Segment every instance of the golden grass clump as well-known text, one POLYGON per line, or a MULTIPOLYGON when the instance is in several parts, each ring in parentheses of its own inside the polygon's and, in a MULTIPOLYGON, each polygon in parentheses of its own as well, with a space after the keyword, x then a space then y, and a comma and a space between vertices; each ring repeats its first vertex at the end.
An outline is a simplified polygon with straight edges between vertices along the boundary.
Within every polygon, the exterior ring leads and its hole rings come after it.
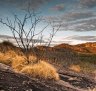
POLYGON ((11 65, 12 61, 12 58, 8 55, 0 52, 0 63, 6 64, 7 65, 11 65))
POLYGON ((36 63, 37 59, 37 57, 33 55, 29 55, 29 59, 30 63, 36 63))
POLYGON ((15 71, 19 71, 22 70, 22 69, 27 63, 25 56, 18 56, 18 55, 14 58, 13 59, 12 63, 12 67, 15 71))
POLYGON ((0 52, 0 62, 6 64, 7 65, 11 65, 12 61, 13 58, 16 57, 17 54, 13 51, 11 50, 9 51, 8 51, 5 53, 0 52))
POLYGON ((16 55, 15 51, 10 50, 6 52, 5 55, 6 57, 6 55, 12 58, 17 56, 17 53, 16 55))
POLYGON ((80 66, 78 65, 71 65, 69 69, 70 69, 76 72, 80 72, 81 70, 80 66))
POLYGON ((30 76, 31 77, 35 77, 39 78, 48 79, 59 80, 59 76, 58 73, 57 73, 55 68, 50 64, 46 62, 42 61, 39 62, 39 63, 32 65, 28 65, 24 67, 21 71, 21 72, 26 74, 30 76))

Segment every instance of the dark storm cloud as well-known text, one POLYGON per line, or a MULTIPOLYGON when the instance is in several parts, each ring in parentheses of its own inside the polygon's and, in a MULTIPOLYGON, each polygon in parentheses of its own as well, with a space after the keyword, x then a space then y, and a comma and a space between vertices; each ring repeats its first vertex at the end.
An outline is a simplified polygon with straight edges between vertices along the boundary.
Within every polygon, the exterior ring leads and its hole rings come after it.
POLYGON ((96 5, 96 0, 80 0, 80 4, 85 7, 95 7, 96 5))
POLYGON ((28 7, 29 3, 30 4, 30 8, 35 8, 35 9, 42 5, 43 4, 51 0, 0 0, 0 4, 3 4, 1 3, 5 4, 9 4, 14 5, 19 8, 24 8, 28 7))

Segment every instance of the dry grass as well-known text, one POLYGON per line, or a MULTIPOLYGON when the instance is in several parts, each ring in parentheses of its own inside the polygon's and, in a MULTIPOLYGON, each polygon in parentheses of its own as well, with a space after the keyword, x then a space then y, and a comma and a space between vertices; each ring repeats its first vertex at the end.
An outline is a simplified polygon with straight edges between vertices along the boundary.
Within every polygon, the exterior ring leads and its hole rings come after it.
POLYGON ((71 65, 69 69, 70 69, 76 72, 80 72, 81 70, 80 66, 78 65, 71 65))
POLYGON ((25 66, 21 71, 21 72, 26 74, 30 76, 30 77, 34 77, 46 79, 50 79, 59 80, 59 76, 58 73, 57 73, 55 68, 50 64, 46 62, 42 61, 39 61, 41 62, 33 65, 31 65, 25 66))
POLYGON ((3 41, 5 42, 0 43, 0 52, 5 53, 7 52, 8 54, 8 51, 13 51, 17 54, 20 55, 24 55, 22 51, 22 48, 19 48, 17 47, 12 43, 8 41, 3 41))
POLYGON ((11 65, 12 61, 12 57, 13 59, 16 55, 17 54, 13 51, 11 50, 9 51, 5 52, 7 53, 1 53, 0 51, 0 62, 6 64, 7 65, 11 65))
POLYGON ((7 54, 6 56, 2 53, 0 53, 0 63, 5 63, 3 64, 10 65, 11 63, 11 59, 7 54))
POLYGON ((22 69, 27 63, 26 58, 23 56, 18 56, 17 54, 17 56, 13 58, 12 65, 12 67, 14 70, 19 72, 21 69, 22 71, 22 69))
POLYGON ((94 79, 95 81, 96 79, 96 68, 91 74, 94 79))
POLYGON ((96 87, 92 89, 87 90, 90 91, 96 91, 96 87))
POLYGON ((29 57, 28 62, 25 56, 19 56, 17 55, 16 57, 14 57, 12 62, 12 67, 13 67, 13 69, 15 69, 15 71, 19 71, 22 70, 23 67, 29 64, 34 64, 34 63, 37 63, 36 61, 37 61, 37 58, 35 56, 31 55, 29 57), (29 62, 29 63, 28 63, 29 62))
POLYGON ((7 41, 2 41, 4 42, 0 43, 0 52, 5 53, 9 50, 14 50, 16 48, 12 43, 7 41))
POLYGON ((37 59, 38 58, 34 55, 29 55, 29 60, 31 65, 32 64, 36 63, 37 59))

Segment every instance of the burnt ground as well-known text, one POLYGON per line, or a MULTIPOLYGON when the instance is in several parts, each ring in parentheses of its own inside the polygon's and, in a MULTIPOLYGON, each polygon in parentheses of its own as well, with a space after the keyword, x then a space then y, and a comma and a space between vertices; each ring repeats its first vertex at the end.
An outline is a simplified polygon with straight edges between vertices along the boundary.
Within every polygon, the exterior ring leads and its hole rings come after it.
POLYGON ((96 86, 96 82, 93 80, 84 76, 83 76, 76 74, 65 72, 60 72, 60 76, 61 80, 57 81, 47 80, 43 80, 34 78, 30 78, 27 76, 23 74, 17 73, 15 73, 12 69, 7 67, 8 66, 3 65, 3 66, 1 65, 0 68, 1 66, 0 71, 0 91, 88 91, 87 88, 94 88, 96 86), (5 66, 4 68, 2 67, 4 66, 5 66))

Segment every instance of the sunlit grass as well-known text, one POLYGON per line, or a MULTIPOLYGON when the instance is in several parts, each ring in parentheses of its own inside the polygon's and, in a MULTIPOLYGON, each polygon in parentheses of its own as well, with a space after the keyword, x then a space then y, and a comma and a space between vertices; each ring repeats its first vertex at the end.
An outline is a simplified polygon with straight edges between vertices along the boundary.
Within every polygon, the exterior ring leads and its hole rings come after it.
POLYGON ((24 67, 21 71, 21 72, 26 74, 30 76, 31 77, 35 77, 44 79, 48 79, 59 80, 59 76, 55 68, 50 64, 46 62, 42 61, 39 62, 39 63, 32 65, 28 65, 24 67))

